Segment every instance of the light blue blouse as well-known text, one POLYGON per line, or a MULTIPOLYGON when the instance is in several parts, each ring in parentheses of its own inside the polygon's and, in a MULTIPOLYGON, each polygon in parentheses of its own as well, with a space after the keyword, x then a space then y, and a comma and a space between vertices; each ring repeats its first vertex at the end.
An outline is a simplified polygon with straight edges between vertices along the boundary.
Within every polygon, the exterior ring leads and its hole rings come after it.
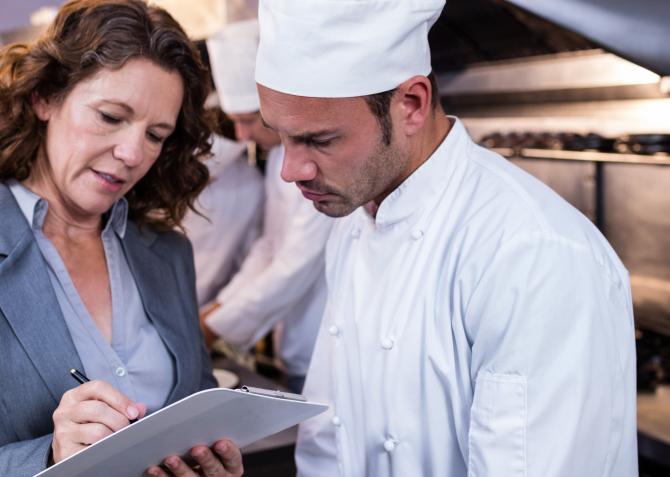
POLYGON ((166 402, 175 380, 175 366, 166 346, 145 312, 138 289, 122 248, 121 241, 125 233, 128 209, 127 201, 123 198, 114 204, 101 235, 107 264, 112 302, 112 340, 109 344, 94 322, 75 288, 69 273, 56 248, 43 232, 43 224, 49 207, 46 201, 16 181, 9 181, 9 186, 32 230, 42 254, 48 265, 49 277, 68 328, 88 378, 103 380, 111 384, 135 402, 145 403, 150 412, 160 409, 166 402))

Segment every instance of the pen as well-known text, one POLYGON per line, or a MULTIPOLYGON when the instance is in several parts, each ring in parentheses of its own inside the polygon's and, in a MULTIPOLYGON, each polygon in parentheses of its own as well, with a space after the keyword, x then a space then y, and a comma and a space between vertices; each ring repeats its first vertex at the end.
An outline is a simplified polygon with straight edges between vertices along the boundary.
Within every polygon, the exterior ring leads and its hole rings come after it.
MULTIPOLYGON (((78 384, 83 384, 90 381, 83 373, 78 370, 72 367, 69 371, 70 375, 77 381, 80 383, 78 384)), ((137 419, 133 419, 129 421, 131 424, 137 422, 137 419)))
POLYGON ((69 372, 70 372, 71 376, 81 384, 83 384, 90 381, 85 375, 73 367, 69 372))

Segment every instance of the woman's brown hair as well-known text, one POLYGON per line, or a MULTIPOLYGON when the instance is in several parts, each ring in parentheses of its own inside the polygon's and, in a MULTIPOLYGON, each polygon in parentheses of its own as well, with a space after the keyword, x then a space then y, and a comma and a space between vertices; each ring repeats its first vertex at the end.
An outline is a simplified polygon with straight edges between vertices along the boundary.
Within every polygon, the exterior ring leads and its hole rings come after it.
POLYGON ((179 225, 182 218, 208 180, 208 169, 199 159, 209 153, 209 124, 205 116, 204 103, 209 90, 207 75, 196 48, 175 20, 163 9, 146 5, 142 0, 71 0, 63 5, 53 23, 42 36, 30 45, 14 44, 0 50, 0 180, 15 179, 21 181, 29 176, 45 137, 45 124, 37 118, 32 106, 35 96, 48 100, 62 101, 76 84, 92 76, 103 68, 118 69, 132 58, 146 58, 169 71, 176 71, 181 75, 184 86, 184 97, 175 130, 165 142, 159 158, 149 171, 126 195, 129 205, 129 218, 140 225, 149 224, 163 230, 179 225))

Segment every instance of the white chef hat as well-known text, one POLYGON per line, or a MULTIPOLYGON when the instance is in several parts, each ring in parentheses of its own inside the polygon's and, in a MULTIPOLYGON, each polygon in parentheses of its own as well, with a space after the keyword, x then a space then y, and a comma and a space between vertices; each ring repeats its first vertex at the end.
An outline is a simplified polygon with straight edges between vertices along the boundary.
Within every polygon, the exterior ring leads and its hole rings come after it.
POLYGON ((273 90, 293 95, 315 97, 346 97, 361 96, 391 90, 414 75, 428 75, 431 70, 430 54, 427 36, 430 29, 441 13, 446 0, 259 0, 259 19, 261 34, 256 70, 256 82, 273 90))
POLYGON ((259 28, 257 19, 253 19, 228 24, 215 35, 206 41, 214 83, 219 97, 222 109, 228 113, 245 113, 258 111, 260 107, 254 76, 254 72, 259 38, 259 28))

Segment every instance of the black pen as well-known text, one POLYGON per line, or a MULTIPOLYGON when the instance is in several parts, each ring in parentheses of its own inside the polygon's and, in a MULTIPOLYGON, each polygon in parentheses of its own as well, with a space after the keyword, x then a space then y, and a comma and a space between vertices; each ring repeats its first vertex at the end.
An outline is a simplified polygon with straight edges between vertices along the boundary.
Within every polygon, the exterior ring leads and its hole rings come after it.
MULTIPOLYGON (((81 384, 83 384, 90 381, 83 373, 78 370, 72 367, 69 371, 70 375, 81 384)), ((131 424, 137 422, 137 419, 133 419, 128 421, 131 423, 131 424)))
POLYGON ((83 384, 90 381, 85 375, 73 367, 69 372, 70 372, 71 376, 81 384, 83 384))

